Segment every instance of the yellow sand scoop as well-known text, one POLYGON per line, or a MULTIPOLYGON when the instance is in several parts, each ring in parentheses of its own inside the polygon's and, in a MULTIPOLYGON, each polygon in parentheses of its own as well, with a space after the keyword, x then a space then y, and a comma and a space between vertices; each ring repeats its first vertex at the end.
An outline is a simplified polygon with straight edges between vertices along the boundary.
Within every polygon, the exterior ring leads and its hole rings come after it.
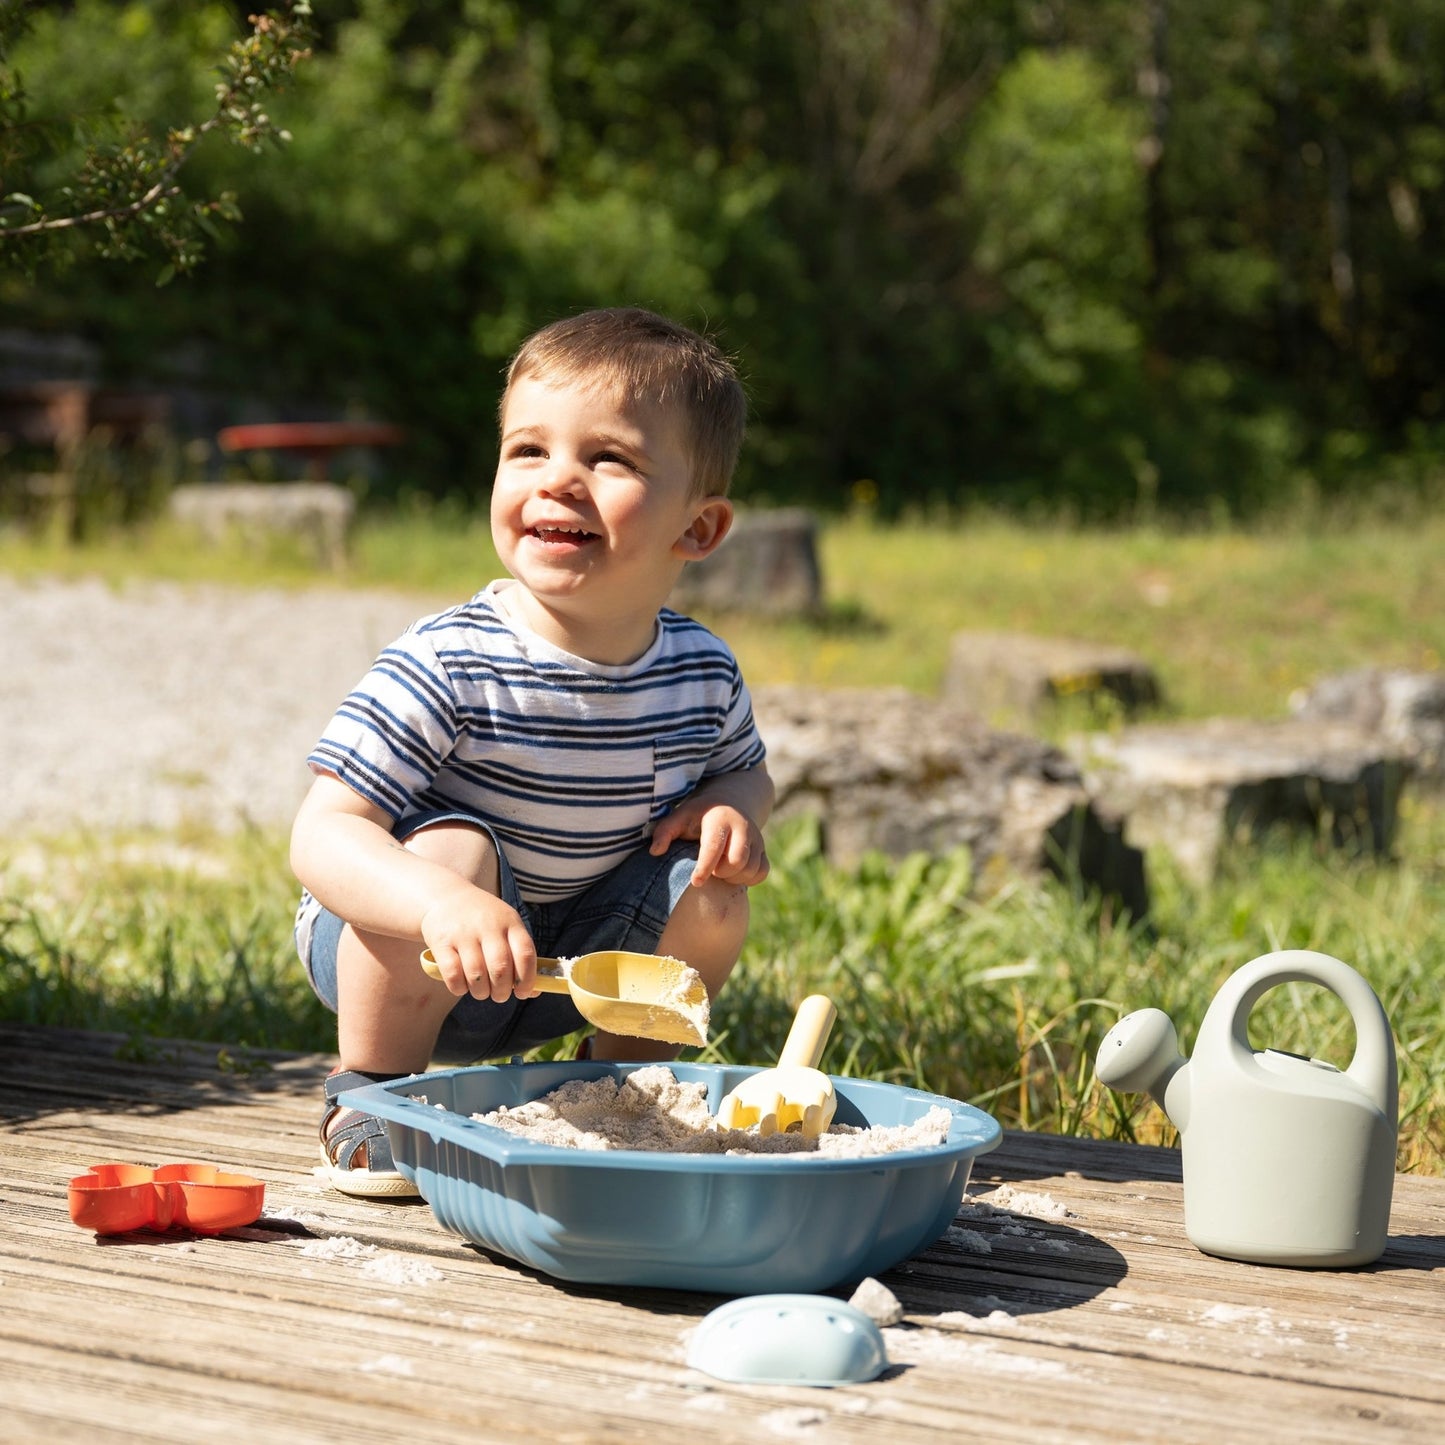
MULTIPOLYGON (((703 980, 690 966, 675 958, 621 951, 599 951, 564 960, 538 957, 535 984, 540 991, 569 994, 582 1017, 602 1031, 676 1044, 701 1046, 706 1044, 710 1001, 703 980)), ((433 979, 442 979, 441 970, 429 948, 421 954, 421 966, 433 979)))
POLYGON ((716 1118, 719 1128, 744 1128, 756 1124, 762 1137, 799 1125, 805 1137, 815 1137, 828 1129, 837 1105, 831 1080, 817 1068, 837 1013, 833 1003, 824 995, 810 995, 801 1002, 776 1067, 765 1069, 747 1078, 722 1099, 716 1118))

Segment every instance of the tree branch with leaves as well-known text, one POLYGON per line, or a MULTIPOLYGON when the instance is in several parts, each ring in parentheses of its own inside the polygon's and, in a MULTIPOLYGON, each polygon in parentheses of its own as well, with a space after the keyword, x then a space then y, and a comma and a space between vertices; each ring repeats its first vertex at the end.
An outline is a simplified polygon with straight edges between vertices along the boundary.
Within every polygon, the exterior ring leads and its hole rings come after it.
POLYGON ((122 134, 92 138, 71 150, 72 129, 32 120, 22 77, 12 65, 13 50, 29 24, 29 3, 0 0, 0 207, 0 256, 34 271, 44 264, 64 262, 74 238, 84 239, 101 257, 129 261, 158 256, 164 260, 158 284, 195 269, 205 254, 205 238, 217 236, 220 225, 242 219, 234 192, 195 197, 187 188, 182 172, 206 138, 217 133, 253 153, 291 139, 268 112, 269 99, 284 88, 310 53, 314 37, 309 0, 298 0, 249 18, 250 31, 234 42, 218 63, 214 108, 198 122, 167 128, 163 136, 117 117, 122 134), (72 174, 46 195, 36 179, 61 155, 71 155, 72 174))

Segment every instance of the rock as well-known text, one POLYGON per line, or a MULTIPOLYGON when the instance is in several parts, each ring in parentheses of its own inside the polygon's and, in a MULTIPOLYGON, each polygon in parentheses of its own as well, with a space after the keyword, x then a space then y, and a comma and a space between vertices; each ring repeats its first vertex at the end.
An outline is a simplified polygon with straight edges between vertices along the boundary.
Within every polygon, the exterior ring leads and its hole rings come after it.
POLYGON ((847 1302, 881 1327, 896 1325, 904 1319, 904 1313, 901 1303, 892 1291, 875 1278, 870 1276, 861 1281, 847 1302))
POLYGON ((1162 690, 1152 669, 1143 658, 1127 649, 1088 641, 1023 634, 966 631, 954 634, 941 690, 944 700, 992 719, 1004 718, 1031 719, 1062 698, 1112 698, 1128 716, 1162 702, 1162 690))
POLYGON ((208 540, 219 541, 230 532, 257 539, 280 535, 296 535, 319 564, 335 568, 345 559, 355 500, 346 487, 324 482, 187 484, 173 489, 169 508, 174 519, 195 529, 208 540))
POLYGON ((1223 849, 1237 838, 1254 838, 1277 826, 1325 831, 1335 844, 1388 850, 1396 826, 1399 794, 1411 766, 1400 750, 1353 726, 1297 721, 1270 722, 1217 718, 1200 722, 1135 726, 1114 734, 1092 734, 1069 742, 1068 751, 1080 761, 1091 796, 1107 815, 1126 819, 1125 834, 1132 846, 1163 848, 1173 855, 1187 876, 1202 883, 1212 877, 1223 849))
POLYGON ((668 602, 683 612, 696 608, 717 612, 742 612, 772 616, 814 616, 823 609, 823 587, 816 543, 816 520, 806 509, 795 508, 738 513, 731 531, 713 555, 686 567, 668 602))
POLYGON ((1445 672, 1417 672, 1400 669, 1364 668, 1323 678, 1291 700, 1291 713, 1300 720, 1346 723, 1375 735, 1392 748, 1399 748, 1411 759, 1420 778, 1445 784, 1445 672))
POLYGON ((769 750, 769 768, 778 789, 777 818, 809 814, 819 818, 828 859, 846 868, 871 849, 898 858, 917 851, 939 854, 963 845, 971 849, 976 877, 985 888, 1012 876, 1033 877, 1076 870, 1082 880, 1121 900, 1137 916, 1148 912, 1142 854, 1124 842, 1118 824, 1098 814, 1087 794, 1078 766, 1060 750, 1030 738, 993 731, 970 714, 901 689, 878 690, 771 687, 754 691, 755 715, 769 750))

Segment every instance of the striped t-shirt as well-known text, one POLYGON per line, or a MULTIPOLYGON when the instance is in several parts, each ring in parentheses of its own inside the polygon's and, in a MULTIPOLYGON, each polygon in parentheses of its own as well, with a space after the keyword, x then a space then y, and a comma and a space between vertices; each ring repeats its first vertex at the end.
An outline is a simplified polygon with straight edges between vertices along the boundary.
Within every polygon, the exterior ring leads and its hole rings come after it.
POLYGON ((494 583, 466 603, 419 621, 383 652, 338 710, 307 760, 313 772, 333 775, 397 820, 411 813, 457 806, 484 817, 499 836, 525 900, 550 901, 579 894, 645 843, 655 822, 707 778, 760 764, 765 752, 736 660, 723 642, 701 625, 668 609, 660 612, 654 642, 638 660, 621 666, 599 665, 564 652, 508 618, 496 600, 505 583, 494 583))

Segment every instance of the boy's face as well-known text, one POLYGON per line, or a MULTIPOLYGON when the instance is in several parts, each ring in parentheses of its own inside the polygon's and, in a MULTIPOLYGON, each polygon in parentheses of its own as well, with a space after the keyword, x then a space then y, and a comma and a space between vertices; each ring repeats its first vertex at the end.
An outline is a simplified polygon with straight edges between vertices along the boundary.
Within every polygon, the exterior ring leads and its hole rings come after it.
POLYGON ((725 499, 694 496, 690 458, 681 421, 673 411, 652 403, 620 400, 605 390, 523 376, 513 382, 503 413, 500 457, 491 499, 492 536, 501 561, 525 590, 521 599, 533 628, 565 649, 601 661, 631 659, 598 655, 627 651, 638 637, 645 649, 656 616, 685 561, 710 551, 732 517, 725 499), (721 519, 718 538, 707 535, 721 519))

